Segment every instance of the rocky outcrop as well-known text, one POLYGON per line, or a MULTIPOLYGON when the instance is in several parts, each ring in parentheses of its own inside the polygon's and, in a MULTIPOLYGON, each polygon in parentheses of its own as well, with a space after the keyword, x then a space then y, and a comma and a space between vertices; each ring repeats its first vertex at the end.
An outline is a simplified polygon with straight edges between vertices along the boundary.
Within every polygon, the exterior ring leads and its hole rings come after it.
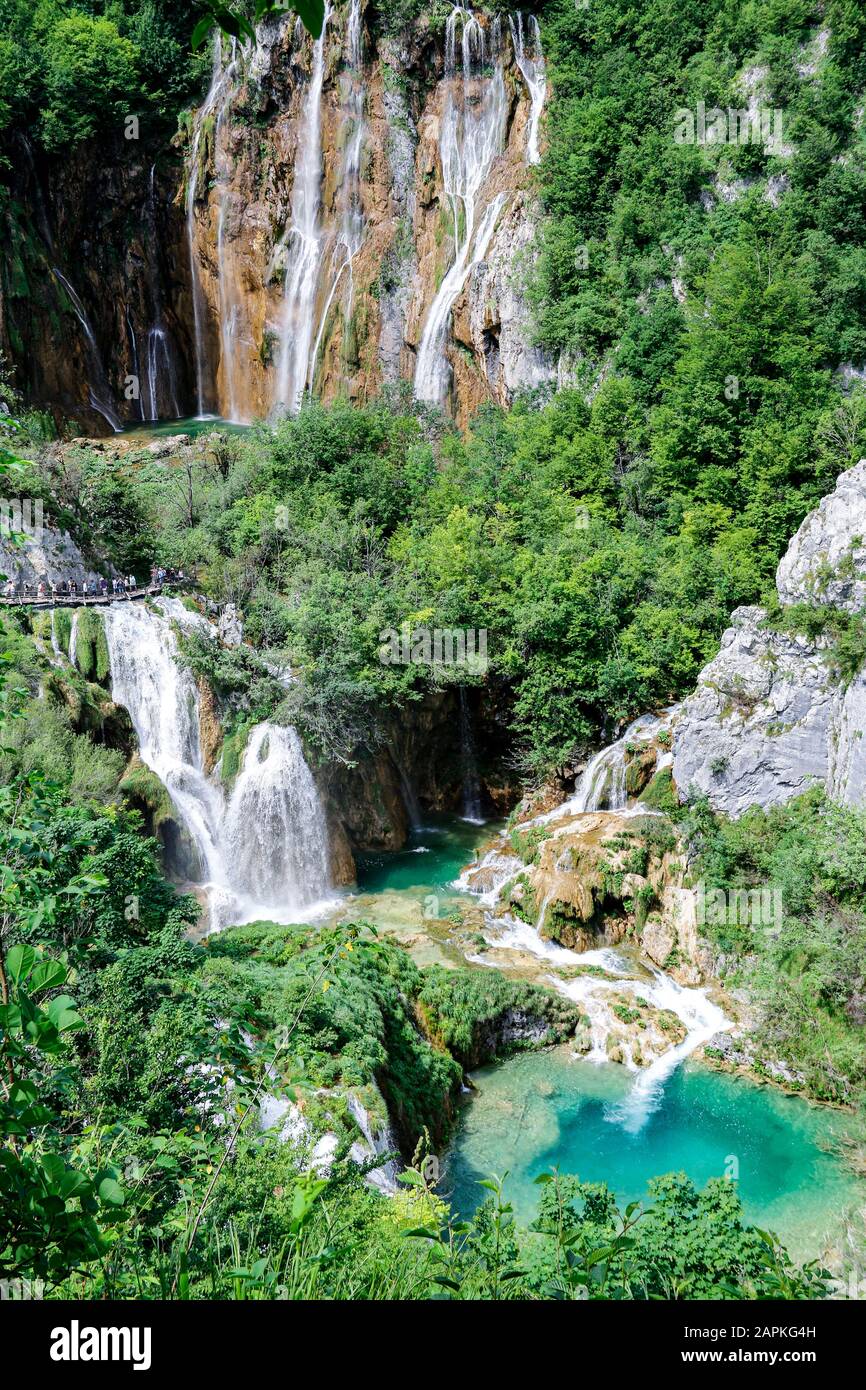
POLYGON ((861 460, 857 465, 838 477, 834 491, 823 499, 817 508, 805 518, 777 569, 776 586, 780 601, 784 605, 803 603, 825 604, 851 612, 859 612, 866 608, 866 460, 861 460))
MULTIPOLYGON (((74 580, 79 586, 99 578, 68 533, 48 525, 35 527, 30 535, 21 531, 22 540, 14 541, 9 529, 18 530, 21 521, 12 521, 0 531, 0 574, 5 579, 13 579, 17 585, 29 584, 36 588, 41 581, 47 584, 74 580)), ((32 508, 25 516, 25 525, 30 526, 26 516, 32 517, 36 515, 32 508)), ((108 566, 103 572, 109 575, 113 570, 108 566)))
MULTIPOLYGON (((704 793, 716 809, 738 817, 752 805, 775 806, 818 783, 836 800, 860 805, 866 795, 866 677, 863 670, 840 676, 827 621, 822 634, 809 639, 784 614, 793 605, 806 605, 831 617, 834 609, 856 616, 866 603, 866 459, 838 478, 835 490, 803 522, 777 569, 777 590, 783 609, 782 623, 772 626, 765 610, 753 607, 736 609, 717 656, 702 670, 695 693, 684 702, 673 727, 673 777, 681 797, 693 790, 704 793)), ((820 612, 811 630, 821 628, 820 612)))

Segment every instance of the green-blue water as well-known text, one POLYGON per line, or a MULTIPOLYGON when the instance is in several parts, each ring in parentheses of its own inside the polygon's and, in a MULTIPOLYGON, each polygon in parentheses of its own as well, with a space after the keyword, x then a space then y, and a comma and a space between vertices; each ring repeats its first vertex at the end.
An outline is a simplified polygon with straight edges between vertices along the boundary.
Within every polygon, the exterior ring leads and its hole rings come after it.
POLYGON ((453 882, 471 859, 474 848, 495 834, 499 825, 491 823, 481 826, 455 818, 425 813, 425 826, 412 832, 406 848, 400 851, 363 854, 357 857, 357 879, 359 891, 365 893, 424 889, 430 892, 449 893, 453 882))
POLYGON ((167 420, 138 422, 122 431, 123 435, 140 436, 144 439, 185 434, 193 436, 210 433, 216 430, 226 433, 242 433, 248 430, 249 426, 211 416, 207 417, 190 417, 167 420))
POLYGON ((737 1174, 739 1191, 748 1221, 777 1232, 796 1258, 816 1257, 840 1228, 845 1212, 865 1190, 842 1160, 821 1147, 845 1128, 845 1116, 768 1088, 688 1062, 668 1078, 659 1106, 636 1134, 627 1131, 619 1111, 634 1081, 633 1074, 614 1064, 597 1065, 572 1057, 566 1048, 521 1056, 475 1074, 478 1094, 466 1107, 448 1165, 447 1184, 458 1212, 469 1213, 484 1197, 478 1179, 508 1170, 506 1192, 522 1225, 535 1215, 538 1190, 532 1179, 553 1166, 591 1181, 605 1181, 622 1201, 645 1198, 647 1179, 670 1171, 683 1171, 701 1187, 710 1177, 737 1174))

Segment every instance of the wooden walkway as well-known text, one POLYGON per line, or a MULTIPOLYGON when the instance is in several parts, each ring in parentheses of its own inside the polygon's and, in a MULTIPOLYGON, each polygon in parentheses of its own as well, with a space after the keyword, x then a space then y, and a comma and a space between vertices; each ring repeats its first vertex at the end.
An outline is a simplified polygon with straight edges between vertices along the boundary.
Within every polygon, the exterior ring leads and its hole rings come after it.
POLYGON ((177 584, 168 586, 158 585, 143 587, 117 594, 110 592, 106 594, 50 595, 43 598, 0 595, 0 604, 7 607, 30 607, 42 610, 48 610, 61 607, 76 608, 94 606, 106 606, 113 603, 122 603, 133 600, 160 595, 165 587, 178 588, 184 585, 177 584))

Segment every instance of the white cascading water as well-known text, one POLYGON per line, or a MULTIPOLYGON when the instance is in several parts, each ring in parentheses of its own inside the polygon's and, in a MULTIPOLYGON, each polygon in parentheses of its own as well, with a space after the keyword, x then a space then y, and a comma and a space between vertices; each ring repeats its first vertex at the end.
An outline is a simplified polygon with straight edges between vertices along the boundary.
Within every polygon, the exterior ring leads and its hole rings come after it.
POLYGON ((293 728, 264 723, 253 729, 226 813, 220 845, 232 866, 232 887, 245 901, 258 903, 257 915, 267 918, 303 910, 310 902, 325 898, 329 885, 328 833, 324 813, 312 775, 306 763, 299 736, 293 728))
POLYGON ((502 151, 507 119, 507 101, 503 68, 501 22, 497 16, 484 28, 470 10, 456 6, 446 24, 445 71, 446 90, 439 145, 444 191, 450 205, 453 223, 454 258, 427 313, 417 354, 414 389, 417 399, 441 404, 447 393, 451 370, 445 352, 452 308, 472 269, 485 257, 505 195, 497 194, 482 211, 479 196, 496 156, 502 151), (460 61, 458 66, 458 26, 460 30, 460 61))
MULTIPOLYGON (((608 1060, 606 1043, 612 1027, 613 1019, 606 997, 613 991, 620 994, 625 991, 645 1000, 655 1008, 675 1014, 686 1029, 686 1035, 682 1042, 667 1049, 646 1068, 635 1068, 628 1044, 622 1043, 626 1061, 637 1073, 626 1098, 607 1108, 605 1118, 630 1133, 638 1133, 661 1103, 666 1082, 682 1061, 717 1033, 731 1026, 724 1012, 708 998, 703 990, 682 986, 654 967, 651 981, 634 978, 600 979, 588 974, 568 982, 551 976, 547 982, 579 1005, 588 1019, 592 1047, 586 1059, 602 1063, 608 1060)), ((609 952, 587 952, 577 958, 583 964, 593 963, 590 957, 617 956, 609 952)), ((605 969, 612 969, 606 961, 598 959, 605 969)))
POLYGON ((83 332, 87 348, 89 373, 88 386, 90 406, 102 416, 115 432, 121 433, 123 426, 110 401, 110 388, 102 359, 92 326, 80 297, 66 276, 56 267, 52 267, 52 273, 66 292, 83 332))
POLYGON ((340 219, 331 256, 331 284, 325 299, 310 363, 311 384, 318 363, 319 351, 331 308, 339 287, 343 285, 342 300, 343 321, 347 326, 351 318, 354 295, 353 261, 361 247, 364 233, 364 219, 361 191, 361 160, 365 135, 362 19, 361 0, 351 0, 347 22, 344 71, 342 75, 343 105, 339 143, 345 151, 338 200, 340 219))
MULTIPOLYGON (((549 902, 545 900, 537 916, 537 929, 508 916, 486 916, 485 942, 493 949, 535 955, 559 965, 601 966, 612 978, 605 979, 589 973, 572 980, 551 976, 547 982, 580 1006, 588 1020, 591 1045, 587 1060, 607 1061, 607 1040, 615 1024, 609 1001, 612 990, 640 996, 656 1009, 670 1011, 678 1017, 687 1031, 682 1042, 667 1049, 643 1070, 635 1065, 628 1041, 620 1041, 626 1064, 636 1071, 635 1081, 626 1099, 609 1109, 605 1118, 636 1134, 661 1103, 666 1081, 684 1059, 718 1032, 730 1028, 730 1021, 701 989, 683 987, 656 967, 650 967, 650 979, 635 975, 627 959, 608 947, 576 953, 538 935, 549 902)), ((626 755, 630 745, 649 742, 676 717, 675 705, 660 715, 644 715, 632 722, 620 738, 598 752, 589 762, 571 798, 553 810, 523 824, 523 829, 605 807, 629 815, 626 785, 626 755)), ((522 860, 513 853, 507 836, 503 835, 478 864, 468 867, 454 885, 477 895, 485 906, 495 907, 503 887, 525 869, 522 860)), ((486 965, 500 964, 495 958, 475 956, 471 959, 486 965)), ((637 802, 634 813, 646 814, 637 802)))
POLYGON ((50 634, 51 646, 54 659, 54 664, 62 664, 63 654, 59 642, 56 629, 56 609, 51 608, 51 625, 50 634))
POLYGON ((211 928, 259 918, 290 922, 326 899, 330 886, 328 835, 321 804, 296 731, 264 723, 252 730, 241 769, 228 802, 220 780, 205 774, 199 730, 199 693, 191 673, 180 663, 172 624, 212 632, 211 625, 174 599, 157 599, 161 614, 136 603, 111 604, 103 610, 110 661, 113 699, 128 710, 139 741, 141 759, 163 782, 196 849, 209 902, 211 928))
POLYGON ((530 98, 530 110, 527 129, 527 162, 531 165, 539 164, 541 158, 538 139, 539 125, 547 90, 546 67, 542 50, 540 30, 536 17, 532 14, 525 19, 520 11, 509 18, 516 63, 526 83, 530 98))
POLYGON ((622 811, 627 807, 628 799, 626 785, 627 751, 636 742, 649 742, 668 722, 672 711, 666 711, 662 716, 647 714, 638 717, 626 729, 619 739, 601 749, 592 758, 579 778, 572 796, 551 811, 535 818, 530 824, 536 825, 585 812, 594 811, 604 807, 611 810, 622 811))
MULTIPOLYGON (((140 384, 141 378, 137 340, 128 303, 125 312, 125 319, 130 345, 133 374, 140 384)), ((140 418, 143 422, 146 418, 143 392, 139 390, 138 397, 140 418)))
POLYGON ((233 97, 241 58, 237 46, 233 41, 230 61, 226 70, 229 80, 224 99, 219 102, 215 110, 214 133, 214 164, 219 194, 217 220, 216 256, 219 305, 221 401, 223 414, 230 420, 246 423, 239 414, 237 373, 242 367, 236 348, 238 330, 243 318, 243 307, 236 278, 227 262, 227 249, 226 216, 228 201, 228 187, 232 172, 232 155, 224 149, 222 141, 223 125, 233 97))
MULTIPOLYGON (((308 383, 314 334, 314 315, 322 256, 322 235, 320 225, 322 173, 322 120, 321 101, 325 67, 325 46, 331 7, 326 0, 322 34, 313 44, 311 73, 302 103, 299 120, 290 223, 275 251, 275 262, 282 256, 285 269, 284 298, 273 408, 294 413, 298 410, 308 383)), ((303 29, 298 19, 296 33, 303 35, 303 29)))
POLYGON ((223 67, 222 43, 219 35, 215 41, 213 69, 210 86, 204 102, 196 114, 188 165, 186 205, 186 218, 194 328, 197 402, 197 414, 200 419, 205 417, 204 380, 207 362, 206 343, 206 306, 196 255, 196 206, 200 175, 200 153, 203 136, 212 123, 217 127, 232 96, 239 63, 236 42, 232 40, 229 62, 223 67))

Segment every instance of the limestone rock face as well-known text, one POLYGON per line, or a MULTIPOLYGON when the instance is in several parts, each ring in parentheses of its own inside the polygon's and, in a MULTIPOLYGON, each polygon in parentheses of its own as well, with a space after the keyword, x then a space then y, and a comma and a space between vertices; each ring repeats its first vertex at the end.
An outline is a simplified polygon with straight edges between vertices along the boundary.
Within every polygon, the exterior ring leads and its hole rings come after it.
POLYGON ((509 403, 519 391, 535 388, 549 381, 556 367, 547 355, 531 344, 529 332, 530 314, 522 288, 523 279, 534 259, 534 246, 537 230, 537 218, 524 194, 519 193, 503 216, 486 257, 472 272, 468 284, 468 301, 471 348, 476 361, 483 366, 491 394, 502 403, 509 403))
POLYGON ((695 693, 685 701, 674 729, 674 780, 681 796, 695 790, 705 793, 716 808, 736 817, 755 804, 765 806, 781 804, 816 782, 828 782, 832 716, 838 697, 820 649, 803 638, 778 633, 762 627, 766 614, 760 608, 739 608, 732 614, 732 625, 724 634, 719 655, 702 670, 695 693))
MULTIPOLYGON (((753 805, 780 805, 817 782, 836 800, 860 805, 866 796, 866 675, 862 670, 847 684, 834 673, 830 640, 774 630, 761 608, 748 607, 735 610, 718 654, 701 672, 695 692, 683 703, 673 727, 673 778, 681 797, 693 789, 705 793, 715 808, 736 818, 753 805)), ((806 604, 839 608, 854 614, 866 606, 866 459, 838 478, 836 488, 803 522, 778 567, 777 586, 781 605, 806 604)))
POLYGON ((19 584, 28 583, 35 585, 42 581, 59 583, 63 580, 75 580, 79 586, 100 577, 88 565, 78 547, 67 533, 46 525, 19 544, 14 544, 6 532, 0 532, 0 571, 5 579, 11 578, 19 584))
POLYGON ((861 611, 866 605, 866 458, 837 479, 836 487, 804 520, 779 564, 775 580, 781 604, 810 603, 828 604, 852 612, 861 611))
POLYGON ((240 646, 243 639, 243 627, 240 615, 234 604, 227 604, 220 615, 218 623, 218 636, 223 645, 230 648, 240 646))

